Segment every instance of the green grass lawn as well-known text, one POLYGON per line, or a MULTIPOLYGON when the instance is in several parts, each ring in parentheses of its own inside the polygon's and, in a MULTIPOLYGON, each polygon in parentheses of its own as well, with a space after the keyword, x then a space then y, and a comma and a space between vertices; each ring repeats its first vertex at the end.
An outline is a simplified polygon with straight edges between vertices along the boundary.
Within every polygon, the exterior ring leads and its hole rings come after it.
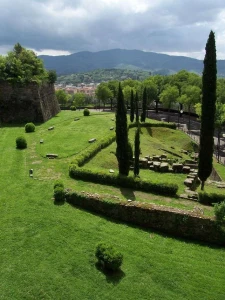
POLYGON ((67 204, 61 205, 54 205, 52 198, 54 181, 59 178, 63 180, 65 186, 80 191, 84 190, 122 197, 126 198, 134 196, 137 200, 149 197, 158 201, 179 202, 185 206, 189 205, 177 199, 162 199, 162 197, 124 189, 119 189, 70 179, 68 175, 68 165, 74 155, 88 145, 84 126, 88 126, 90 137, 100 138, 107 133, 112 125, 113 114, 94 115, 87 119, 88 125, 82 125, 82 112, 63 112, 44 124, 37 126, 35 133, 25 134, 23 127, 1 127, 0 160, 0 216, 1 224, 0 239, 1 243, 0 252, 0 299, 135 299, 224 299, 225 289, 224 269, 225 265, 225 249, 214 247, 168 237, 164 235, 119 223, 75 208, 67 204), (114 275, 104 273, 96 267, 94 253, 96 244, 102 240, 111 243, 123 253, 124 259, 121 272, 114 275), (22 134, 28 139, 28 150, 15 150, 15 138, 22 134), (61 159, 51 160, 44 158, 46 152, 58 153, 61 159), (29 168, 34 168, 34 179, 29 177, 29 168), (63 149, 65 138, 69 144, 68 149, 63 149), (55 126, 54 131, 48 132, 48 126, 55 126), (39 144, 40 137, 44 139, 44 145, 39 144), (74 122, 74 117, 80 117, 80 121, 74 122))

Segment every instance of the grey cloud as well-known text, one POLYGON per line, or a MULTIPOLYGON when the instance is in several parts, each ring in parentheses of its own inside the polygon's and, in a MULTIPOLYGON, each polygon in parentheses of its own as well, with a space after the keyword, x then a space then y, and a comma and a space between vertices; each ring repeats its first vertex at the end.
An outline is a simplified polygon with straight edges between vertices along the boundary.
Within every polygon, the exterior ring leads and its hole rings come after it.
POLYGON ((133 49, 142 49, 159 52, 188 52, 201 51, 204 47, 210 30, 213 29, 213 24, 218 21, 218 16, 221 11, 225 9, 225 5, 224 1, 198 0, 194 2, 185 0, 175 1, 172 0, 158 1, 159 5, 140 13, 133 13, 129 10, 125 11, 114 6, 113 8, 109 5, 103 5, 101 1, 82 0, 78 1, 66 0, 62 1, 46 0, 15 0, 7 1, 1 0, 0 5, 1 16, 0 23, 0 49, 6 45, 13 46, 17 41, 26 47, 38 50, 44 49, 65 50, 72 52, 87 50, 94 51, 116 48, 133 49), (68 15, 73 9, 84 8, 84 16, 63 15, 63 10, 68 8, 68 15))

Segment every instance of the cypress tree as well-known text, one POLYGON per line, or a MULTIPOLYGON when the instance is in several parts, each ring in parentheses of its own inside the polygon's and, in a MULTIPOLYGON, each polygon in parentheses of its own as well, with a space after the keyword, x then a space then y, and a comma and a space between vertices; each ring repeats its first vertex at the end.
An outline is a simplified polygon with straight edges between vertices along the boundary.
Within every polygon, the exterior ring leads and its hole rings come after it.
POLYGON ((216 58, 216 52, 215 37, 214 32, 211 31, 207 42, 205 50, 206 50, 204 61, 204 66, 202 80, 202 108, 201 119, 200 142, 199 158, 198 171, 198 176, 201 181, 201 190, 204 190, 204 186, 205 182, 210 175, 212 171, 213 152, 214 142, 214 124, 215 114, 216 92, 217 71, 216 58))
POLYGON ((135 100, 135 120, 137 124, 139 121, 139 114, 138 103, 139 101, 137 92, 136 91, 135 100))
POLYGON ((146 117, 147 101, 147 90, 145 86, 143 93, 142 106, 141 122, 145 122, 146 117))
POLYGON ((131 89, 131 93, 130 104, 130 121, 133 122, 134 120, 134 98, 133 89, 131 89))
POLYGON ((135 133, 135 137, 134 152, 134 175, 137 176, 139 175, 139 164, 140 148, 140 130, 139 123, 135 133))
POLYGON ((116 151, 116 155, 118 163, 119 170, 119 174, 128 176, 129 172, 130 163, 129 160, 129 153, 128 136, 127 117, 123 94, 120 83, 119 82, 119 86, 117 100, 116 121, 116 140, 117 146, 116 151))

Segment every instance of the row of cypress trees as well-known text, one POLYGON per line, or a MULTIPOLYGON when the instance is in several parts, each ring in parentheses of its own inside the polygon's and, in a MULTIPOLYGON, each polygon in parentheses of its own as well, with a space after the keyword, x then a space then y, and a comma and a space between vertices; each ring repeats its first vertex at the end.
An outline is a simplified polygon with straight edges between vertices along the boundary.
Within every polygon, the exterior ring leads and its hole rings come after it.
MULTIPOLYGON (((199 158, 198 171, 198 175, 201 181, 201 189, 204 189, 205 182, 212 172, 214 137, 214 125, 216 101, 216 89, 217 71, 216 52, 215 35, 213 31, 211 31, 206 45, 206 52, 204 60, 204 66, 202 80, 202 115, 201 119, 200 142, 199 158)), ((121 85, 119 83, 119 87, 117 100, 116 123, 116 140, 117 146, 116 153, 119 169, 119 174, 128 176, 130 164, 129 149, 128 132, 127 121, 127 114, 121 85)), ((134 174, 136 177, 139 173, 140 138, 139 118, 138 101, 138 96, 137 92, 134 98, 133 89, 131 92, 131 100, 130 121, 133 122, 135 112, 135 120, 138 125, 135 135, 135 139, 134 152, 135 156, 134 163, 134 174)), ((146 112, 147 92, 145 87, 143 94, 141 122, 145 122, 146 112)))

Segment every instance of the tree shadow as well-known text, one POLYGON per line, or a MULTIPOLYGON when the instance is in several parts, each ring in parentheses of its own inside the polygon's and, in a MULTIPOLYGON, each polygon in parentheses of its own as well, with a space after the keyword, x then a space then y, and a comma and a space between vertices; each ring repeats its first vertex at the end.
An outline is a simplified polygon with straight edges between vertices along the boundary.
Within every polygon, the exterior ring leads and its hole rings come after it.
POLYGON ((98 262, 96 262, 95 265, 96 269, 101 272, 105 275, 106 279, 107 282, 112 284, 115 285, 119 284, 121 280, 125 277, 125 273, 120 269, 116 271, 111 271, 106 269, 98 262))
POLYGON ((147 131, 150 136, 152 136, 152 131, 151 127, 146 127, 147 131))
POLYGON ((135 195, 133 191, 133 190, 126 188, 120 187, 121 194, 127 199, 129 199, 135 201, 136 199, 135 195))

